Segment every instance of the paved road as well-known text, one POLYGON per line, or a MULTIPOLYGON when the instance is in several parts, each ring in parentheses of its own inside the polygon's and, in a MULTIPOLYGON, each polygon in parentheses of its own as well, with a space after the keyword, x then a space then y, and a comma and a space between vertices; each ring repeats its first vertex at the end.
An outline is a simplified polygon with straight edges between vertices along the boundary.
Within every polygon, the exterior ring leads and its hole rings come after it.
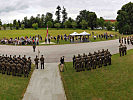
MULTIPOLYGON (((42 46, 37 47, 35 54, 32 49, 32 46, 14 46, 0 45, 0 53, 3 54, 10 54, 15 55, 13 54, 20 55, 18 54, 22 55, 31 56, 33 61, 33 59, 37 54, 38 56, 38 48, 40 51, 40 56, 42 53, 45 57, 45 62, 48 63, 52 63, 59 62, 60 58, 60 57, 64 55, 65 57, 65 61, 67 62, 72 61, 72 58, 74 54, 77 55, 78 53, 81 54, 86 53, 88 54, 89 52, 93 53, 95 51, 103 49, 109 49, 109 51, 113 54, 118 53, 118 47, 119 45, 118 40, 112 40, 108 41, 94 42, 88 43, 74 44, 58 45, 42 46)), ((127 46, 128 50, 129 49, 133 48, 133 46, 131 45, 127 46)))
POLYGON ((45 64, 45 68, 44 70, 38 69, 40 70, 35 69, 30 80, 30 82, 27 89, 25 94, 23 100, 66 100, 66 98, 64 90, 61 79, 61 78, 60 74, 59 76, 58 63, 47 63, 45 64))

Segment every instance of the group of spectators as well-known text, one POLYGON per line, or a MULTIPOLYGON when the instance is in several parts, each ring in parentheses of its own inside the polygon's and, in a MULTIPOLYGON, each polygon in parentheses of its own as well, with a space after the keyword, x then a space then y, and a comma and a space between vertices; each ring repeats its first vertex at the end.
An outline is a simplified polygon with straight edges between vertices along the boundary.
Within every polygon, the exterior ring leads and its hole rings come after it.
POLYGON ((21 45, 33 45, 34 44, 39 45, 39 40, 43 40, 42 39, 41 35, 36 35, 38 36, 33 36, 27 37, 29 36, 21 37, 17 37, 13 39, 14 38, 5 38, 5 37, 2 39, 0 41, 1 44, 8 44, 21 45))
MULTIPOLYGON (((108 39, 117 38, 117 35, 114 35, 106 33, 97 35, 93 34, 95 33, 93 31, 92 34, 88 35, 86 35, 80 36, 82 35, 77 36, 65 35, 67 34, 62 35, 58 35, 53 37, 54 36, 50 36, 48 39, 49 44, 52 38, 53 39, 58 42, 56 43, 59 44, 60 42, 60 40, 69 41, 71 42, 69 43, 82 42, 90 42, 90 37, 91 35, 94 40, 99 39, 106 39, 107 40, 108 39)), ((45 38, 45 42, 47 42, 47 38, 45 38)))
POLYGON ((94 40, 99 39, 97 38, 102 39, 107 39, 105 40, 110 39, 111 39, 115 37, 116 38, 117 38, 117 34, 114 35, 105 33, 104 34, 100 34, 96 36, 93 35, 94 40))

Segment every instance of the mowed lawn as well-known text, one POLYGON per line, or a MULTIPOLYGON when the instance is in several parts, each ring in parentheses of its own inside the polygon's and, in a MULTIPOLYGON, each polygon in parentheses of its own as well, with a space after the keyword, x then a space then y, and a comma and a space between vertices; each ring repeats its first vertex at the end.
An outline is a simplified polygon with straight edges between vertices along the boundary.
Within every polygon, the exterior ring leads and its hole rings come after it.
POLYGON ((28 85, 31 75, 34 69, 34 65, 32 65, 32 68, 28 78, 24 78, 24 76, 21 77, 9 75, 3 74, 0 73, 0 100, 22 100, 24 94, 28 85))
POLYGON ((131 51, 128 51, 127 55, 123 57, 119 57, 119 54, 113 55, 112 58, 112 65, 110 66, 100 68, 100 69, 98 68, 95 70, 79 72, 75 72, 75 71, 72 66, 72 63, 66 63, 67 70, 66 71, 61 73, 62 78, 66 94, 68 100, 133 100, 133 50, 129 50, 131 51))
MULTIPOLYGON (((35 29, 27 29, 23 30, 0 30, 0 39, 4 38, 2 37, 11 38, 20 37, 24 36, 22 37, 29 36, 34 36, 39 34, 40 35, 43 37, 43 42, 44 40, 44 39, 46 36, 47 30, 45 29, 33 30, 35 29)), ((64 35, 64 34, 68 35, 74 32, 76 32, 80 33, 85 31, 89 33, 95 32, 94 33, 95 37, 97 34, 103 34, 107 32, 109 34, 113 34, 113 35, 117 34, 119 36, 120 35, 119 32, 112 31, 100 30, 83 30, 77 29, 79 30, 67 29, 63 29, 59 30, 53 29, 49 29, 49 32, 50 36, 54 36, 52 37, 56 36, 57 38, 57 35, 64 35)))

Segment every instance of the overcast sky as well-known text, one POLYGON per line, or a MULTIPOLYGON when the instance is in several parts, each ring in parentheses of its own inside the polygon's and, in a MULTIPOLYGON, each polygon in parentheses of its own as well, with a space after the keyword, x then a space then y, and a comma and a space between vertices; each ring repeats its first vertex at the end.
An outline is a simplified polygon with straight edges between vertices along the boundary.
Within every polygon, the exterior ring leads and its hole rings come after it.
POLYGON ((66 9, 68 13, 68 17, 71 17, 75 19, 77 15, 78 15, 80 10, 84 10, 85 9, 91 11, 96 12, 97 16, 99 17, 103 17, 105 19, 115 19, 117 15, 117 12, 120 8, 121 10, 122 5, 123 5, 133 0, 0 0, 0 19, 1 19, 3 23, 7 23, 12 22, 13 19, 22 20, 26 15, 29 19, 30 16, 36 16, 38 14, 46 14, 46 12, 50 12, 54 14, 54 18, 55 18, 55 14, 56 8, 59 4, 62 8, 64 6, 66 9))

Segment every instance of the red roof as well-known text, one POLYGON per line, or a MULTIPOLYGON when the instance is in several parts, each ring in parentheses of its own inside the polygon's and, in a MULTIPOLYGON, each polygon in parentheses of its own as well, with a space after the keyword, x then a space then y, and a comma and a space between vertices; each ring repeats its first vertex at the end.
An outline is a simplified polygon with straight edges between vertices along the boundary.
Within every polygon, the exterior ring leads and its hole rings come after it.
POLYGON ((109 22, 108 21, 112 22, 116 22, 116 20, 105 20, 105 22, 109 22))

